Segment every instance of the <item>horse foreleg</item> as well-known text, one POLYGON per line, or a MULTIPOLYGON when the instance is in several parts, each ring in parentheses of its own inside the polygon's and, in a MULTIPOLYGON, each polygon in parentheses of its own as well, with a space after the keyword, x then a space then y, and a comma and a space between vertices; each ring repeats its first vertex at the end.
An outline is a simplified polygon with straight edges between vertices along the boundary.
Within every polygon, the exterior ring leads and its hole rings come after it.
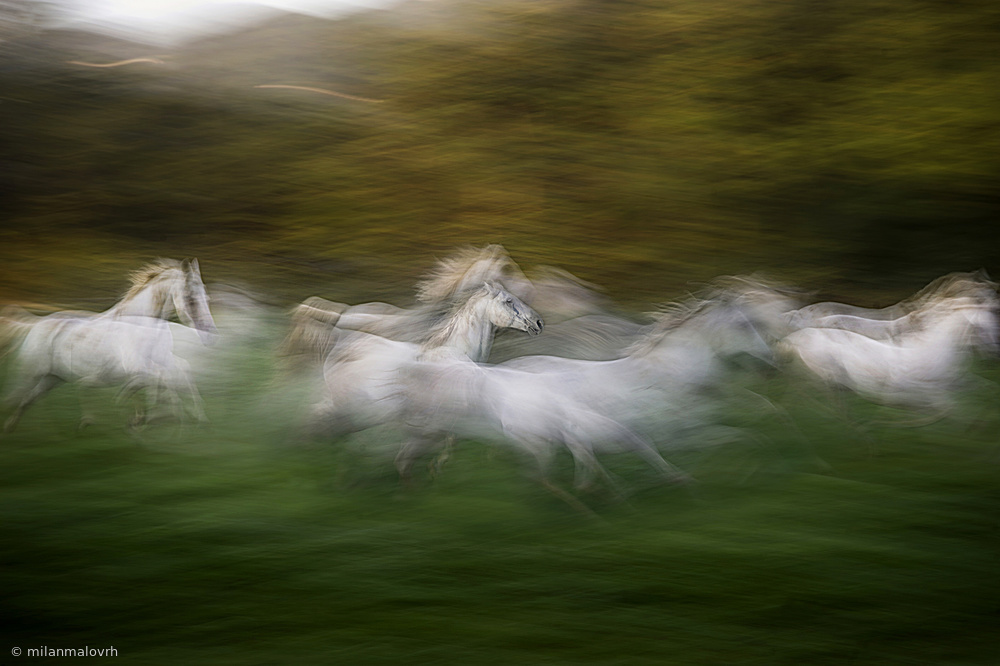
POLYGON ((172 383, 176 385, 178 389, 173 392, 179 399, 182 418, 184 413, 183 402, 180 397, 180 393, 186 394, 190 400, 190 411, 199 423, 204 424, 209 421, 203 406, 203 401, 192 377, 190 371, 190 365, 185 359, 175 358, 174 362, 176 367, 172 383))
POLYGON ((77 429, 77 433, 82 433, 87 426, 91 425, 97 421, 95 414, 96 410, 92 399, 91 398, 93 392, 86 387, 78 385, 77 398, 80 409, 80 420, 77 429))
POLYGON ((444 466, 450 458, 453 451, 456 439, 454 435, 449 434, 445 438, 444 442, 439 453, 428 466, 428 471, 432 479, 436 478, 442 473, 444 466))

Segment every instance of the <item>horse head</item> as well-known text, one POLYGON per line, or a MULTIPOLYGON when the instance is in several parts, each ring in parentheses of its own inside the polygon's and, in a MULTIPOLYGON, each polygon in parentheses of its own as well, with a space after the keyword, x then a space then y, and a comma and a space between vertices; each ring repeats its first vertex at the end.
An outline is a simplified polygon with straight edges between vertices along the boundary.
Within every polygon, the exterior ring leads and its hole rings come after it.
POLYGON ((542 319, 538 313, 519 298, 507 290, 497 282, 485 281, 480 292, 488 305, 487 315, 493 325, 499 328, 510 328, 526 332, 533 335, 541 333, 544 325, 542 319))

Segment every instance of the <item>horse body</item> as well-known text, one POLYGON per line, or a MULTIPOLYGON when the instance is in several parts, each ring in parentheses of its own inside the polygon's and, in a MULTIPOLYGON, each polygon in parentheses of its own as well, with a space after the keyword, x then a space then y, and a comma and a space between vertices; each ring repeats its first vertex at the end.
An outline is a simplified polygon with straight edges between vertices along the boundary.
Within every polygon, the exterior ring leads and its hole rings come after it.
POLYGON ((913 312, 894 319, 870 319, 860 316, 844 314, 832 314, 816 318, 809 328, 827 328, 853 332, 877 340, 888 340, 898 338, 914 330, 919 326, 920 318, 919 313, 913 312))

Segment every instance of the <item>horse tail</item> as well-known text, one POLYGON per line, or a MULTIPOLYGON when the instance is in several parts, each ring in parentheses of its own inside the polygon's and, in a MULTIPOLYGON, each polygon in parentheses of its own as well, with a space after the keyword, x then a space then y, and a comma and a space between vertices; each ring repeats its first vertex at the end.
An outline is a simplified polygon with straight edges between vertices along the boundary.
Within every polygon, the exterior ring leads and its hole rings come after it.
POLYGON ((9 305, 0 310, 0 358, 2 358, 28 333, 31 327, 41 318, 16 305, 9 305))
POLYGON ((336 345, 337 337, 336 327, 341 315, 349 306, 312 296, 292 310, 289 330, 278 349, 278 355, 291 360, 293 364, 297 362, 322 361, 336 345))

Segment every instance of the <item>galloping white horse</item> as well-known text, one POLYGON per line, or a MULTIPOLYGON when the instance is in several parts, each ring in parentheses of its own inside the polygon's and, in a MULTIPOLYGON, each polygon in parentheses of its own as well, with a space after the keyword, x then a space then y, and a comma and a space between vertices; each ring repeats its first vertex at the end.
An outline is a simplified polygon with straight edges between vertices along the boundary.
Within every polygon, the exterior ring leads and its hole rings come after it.
POLYGON ((446 358, 462 358, 471 363, 481 362, 488 357, 497 328, 509 328, 533 334, 539 334, 544 326, 541 318, 527 305, 496 283, 485 282, 476 291, 468 292, 464 301, 454 307, 450 315, 436 325, 423 345, 385 338, 367 333, 346 331, 339 333, 343 337, 325 361, 324 374, 328 396, 314 408, 314 422, 326 435, 343 435, 399 420, 403 414, 403 397, 398 390, 399 369, 418 360, 446 358))
POLYGON ((281 346, 281 354, 286 356, 303 355, 321 362, 329 353, 338 338, 335 329, 366 332, 395 340, 420 343, 437 323, 451 313, 453 307, 486 282, 495 282, 520 299, 527 300, 532 288, 531 284, 501 245, 492 244, 479 249, 472 247, 462 248, 449 257, 438 261, 436 266, 417 286, 418 307, 409 309, 378 302, 351 306, 315 297, 309 298, 293 310, 290 330, 281 346))
MULTIPOLYGON (((16 366, 7 399, 14 411, 5 423, 5 431, 13 431, 27 406, 64 381, 89 387, 119 386, 124 394, 133 394, 145 388, 147 403, 151 405, 161 391, 167 391, 174 399, 186 394, 199 421, 205 418, 187 363, 173 354, 173 340, 166 320, 175 314, 186 325, 196 329, 204 342, 210 341, 215 330, 197 260, 180 262, 161 259, 131 274, 132 286, 120 301, 104 313, 68 312, 39 317, 22 312, 16 313, 8 309, 3 320, 14 335, 21 334, 23 339, 17 349, 16 366)), ((146 417, 144 413, 137 415, 132 423, 142 423, 146 417)))
POLYGON ((544 480, 546 467, 557 447, 564 446, 573 455, 577 468, 576 485, 588 484, 594 472, 608 476, 594 455, 598 451, 634 452, 667 477, 676 478, 681 473, 664 460, 646 438, 654 432, 669 436, 684 428, 703 425, 704 406, 712 401, 706 391, 720 384, 726 375, 725 358, 745 352, 769 361, 772 353, 765 339, 767 327, 757 319, 761 311, 737 295, 719 295, 713 301, 690 301, 661 316, 655 328, 631 348, 629 356, 613 361, 589 361, 547 356, 524 357, 495 366, 479 365, 455 357, 410 365, 403 374, 411 422, 419 429, 397 455, 396 466, 402 477, 407 478, 416 459, 448 433, 507 444, 534 457, 544 480))
POLYGON ((949 415, 955 405, 954 392, 967 376, 969 353, 978 349, 995 353, 1000 335, 1000 327, 993 302, 974 297, 951 297, 932 302, 912 316, 920 323, 893 338, 877 339, 854 331, 832 328, 804 328, 791 334, 779 343, 779 349, 784 356, 826 384, 846 388, 876 403, 925 411, 925 418, 913 425, 934 422, 949 415))

